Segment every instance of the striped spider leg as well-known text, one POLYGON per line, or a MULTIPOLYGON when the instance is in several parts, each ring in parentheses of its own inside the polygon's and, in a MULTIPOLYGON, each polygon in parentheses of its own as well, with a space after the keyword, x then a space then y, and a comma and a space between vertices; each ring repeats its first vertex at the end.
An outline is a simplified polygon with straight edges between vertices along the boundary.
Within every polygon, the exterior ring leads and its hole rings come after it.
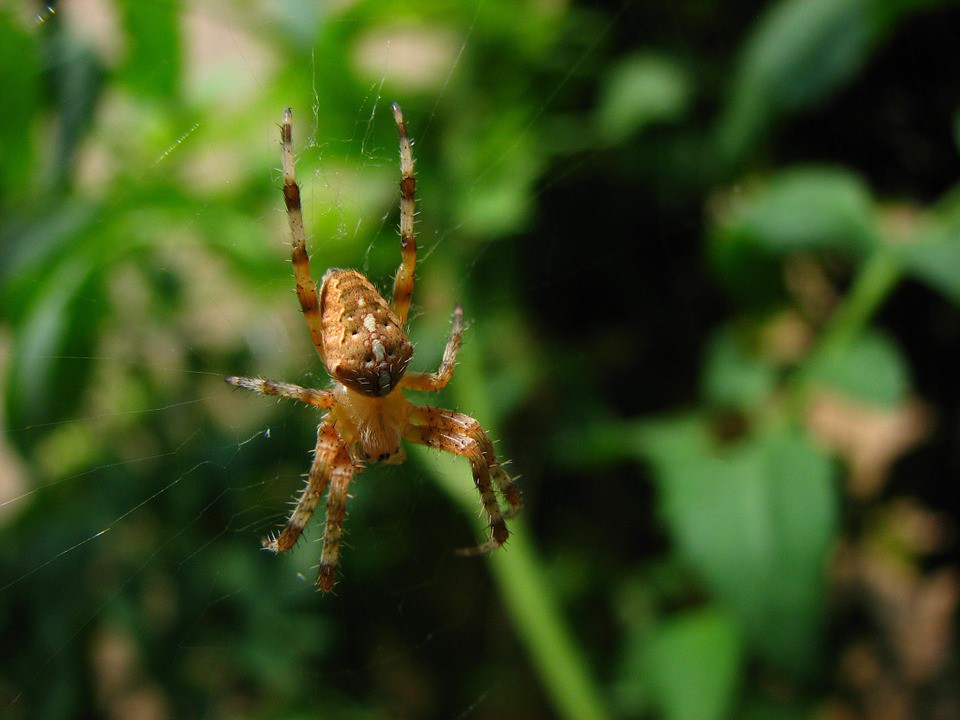
POLYGON ((283 115, 281 138, 285 204, 291 235, 291 253, 297 295, 310 336, 332 381, 329 389, 311 389, 283 382, 241 377, 225 377, 228 384, 258 393, 292 399, 326 411, 317 431, 317 441, 306 483, 283 530, 262 540, 263 548, 278 553, 293 548, 321 499, 326 495, 326 516, 317 588, 329 592, 335 583, 349 484, 367 462, 401 463, 405 456, 400 440, 404 439, 467 458, 491 529, 490 539, 463 554, 481 554, 501 546, 509 536, 505 520, 521 508, 521 493, 498 460, 491 442, 477 421, 459 412, 409 403, 403 390, 436 391, 445 387, 452 377, 463 329, 463 314, 459 304, 454 310, 451 331, 439 369, 433 373, 407 372, 414 348, 404 332, 413 291, 417 249, 414 229, 416 185, 411 141, 399 105, 391 107, 398 130, 400 150, 400 227, 401 261, 394 282, 392 300, 389 304, 366 277, 356 270, 329 269, 318 288, 310 272, 299 187, 296 180, 292 142, 292 114, 288 108, 283 115), (505 513, 500 507, 498 491, 509 507, 505 513))

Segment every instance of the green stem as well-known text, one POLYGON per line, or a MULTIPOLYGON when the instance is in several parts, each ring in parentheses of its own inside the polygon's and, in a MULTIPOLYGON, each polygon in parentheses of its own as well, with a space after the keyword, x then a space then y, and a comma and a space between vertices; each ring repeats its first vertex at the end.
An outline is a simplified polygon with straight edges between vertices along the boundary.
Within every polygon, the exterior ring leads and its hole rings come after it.
POLYGON ((842 303, 832 315, 822 331, 815 355, 843 347, 862 331, 902 276, 902 268, 894 253, 889 250, 882 248, 869 257, 864 264, 842 303))
POLYGON ((810 371, 820 363, 824 357, 832 353, 842 352, 863 331, 879 308, 902 277, 902 266, 893 252, 886 248, 880 248, 865 261, 844 299, 828 320, 820 334, 816 346, 803 363, 791 383, 789 405, 793 418, 798 421, 803 416, 809 390, 810 371))
MULTIPOLYGON (((557 597, 520 517, 510 520, 511 536, 507 545, 487 556, 502 597, 516 631, 525 645, 547 693, 560 716, 572 720, 602 720, 608 717, 599 692, 592 679, 586 662, 564 621, 557 597)), ((439 456, 424 448, 411 448, 449 498, 475 522, 479 535, 488 531, 487 522, 477 519, 478 501, 469 470, 463 462, 455 463, 453 458, 439 456)))
MULTIPOLYGON (((544 568, 546 564, 539 556, 526 530, 522 515, 509 521, 511 535, 507 545, 487 556, 504 604, 520 637, 559 716, 572 720, 603 720, 609 717, 600 692, 592 677, 586 660, 565 622, 557 595, 544 568)), ((478 516, 479 503, 467 463, 461 459, 441 456, 424 448, 411 448, 442 490, 473 521, 479 537, 489 532, 486 520, 478 516)), ((463 357, 451 386, 456 387, 458 404, 483 421, 491 418, 486 388, 475 358, 463 357)))

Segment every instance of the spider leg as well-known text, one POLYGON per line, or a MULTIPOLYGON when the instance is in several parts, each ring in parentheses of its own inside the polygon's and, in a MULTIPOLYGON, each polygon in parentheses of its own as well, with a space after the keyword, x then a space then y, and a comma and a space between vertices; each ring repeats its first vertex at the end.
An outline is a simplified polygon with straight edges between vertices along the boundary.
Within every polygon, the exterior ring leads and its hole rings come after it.
POLYGON ((341 447, 341 452, 333 469, 326 507, 326 517, 322 551, 317 582, 318 589, 322 591, 331 591, 335 583, 346 503, 348 498, 348 488, 353 476, 355 468, 345 447, 341 447))
POLYGON ((334 393, 329 390, 321 390, 303 387, 289 383, 244 377, 227 377, 223 379, 231 385, 266 395, 273 395, 290 398, 317 407, 328 409, 334 405, 336 401, 334 393))
POLYGON ((281 129, 281 136, 283 175, 284 184, 283 191, 288 220, 291 232, 291 256, 296 282, 296 291, 311 338, 319 353, 323 358, 322 327, 316 284, 310 274, 299 186, 296 181, 294 158, 292 147, 292 110, 288 108, 284 111, 281 129))
POLYGON ((414 285, 414 274, 417 250, 414 230, 415 208, 415 188, 414 163, 411 144, 402 112, 398 104, 392 103, 392 110, 397 125, 399 137, 401 176, 400 187, 401 191, 400 208, 400 232, 402 261, 395 278, 393 292, 392 307, 399 318, 401 327, 406 323, 414 285))
POLYGON ((449 381, 453 374, 456 356, 461 344, 462 334, 462 322, 463 318, 462 307, 458 304, 455 308, 453 316, 451 333, 447 343, 439 369, 436 373, 424 373, 408 372, 400 380, 400 387, 416 390, 440 391, 449 381))
POLYGON ((318 502, 326 490, 333 475, 342 470, 343 458, 346 457, 348 471, 352 474, 353 468, 341 439, 332 423, 324 420, 318 427, 318 435, 313 460, 306 483, 284 528, 279 534, 272 534, 262 539, 261 544, 265 549, 278 553, 292 548, 295 544, 313 513, 318 502))
POLYGON ((474 480, 491 528, 491 538, 475 548, 461 549, 460 554, 471 555, 486 553, 501 546, 510 536, 504 519, 515 514, 523 504, 520 491, 498 461, 492 443, 478 422, 469 416, 454 411, 426 406, 412 406, 408 424, 402 434, 407 440, 465 457, 469 460, 474 480), (507 513, 502 512, 493 488, 495 483, 510 506, 507 513))

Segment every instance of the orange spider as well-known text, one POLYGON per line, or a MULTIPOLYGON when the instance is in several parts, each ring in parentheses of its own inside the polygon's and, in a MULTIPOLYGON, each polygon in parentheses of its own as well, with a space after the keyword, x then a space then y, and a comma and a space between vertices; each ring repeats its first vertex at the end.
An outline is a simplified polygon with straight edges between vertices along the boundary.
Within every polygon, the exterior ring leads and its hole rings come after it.
POLYGON ((402 389, 438 391, 451 379, 462 333, 462 310, 459 305, 454 309, 452 330, 437 373, 406 372, 414 349, 404 330, 413 291, 416 248, 414 231, 415 183, 411 144, 399 105, 392 106, 400 140, 400 234, 402 259, 394 283, 392 303, 388 303, 365 276, 356 270, 328 269, 318 290, 310 275, 299 188, 296 181, 292 145, 292 112, 288 108, 282 117, 281 136, 285 202, 292 238, 292 256, 297 294, 311 338, 333 383, 330 389, 310 389, 283 382, 227 376, 226 383, 260 393, 290 398, 328 411, 319 425, 314 458, 304 488, 282 532, 262 539, 262 547, 277 553, 293 547, 323 494, 327 491, 325 528, 317 584, 318 590, 329 591, 334 586, 349 483, 366 461, 400 463, 405 459, 401 438, 468 458, 491 530, 490 539, 466 554, 485 553, 502 545, 509 535, 505 520, 521 508, 521 493, 496 457, 493 445, 477 421, 464 414, 446 409, 410 404, 402 389), (502 512, 493 485, 501 491, 510 509, 502 512))

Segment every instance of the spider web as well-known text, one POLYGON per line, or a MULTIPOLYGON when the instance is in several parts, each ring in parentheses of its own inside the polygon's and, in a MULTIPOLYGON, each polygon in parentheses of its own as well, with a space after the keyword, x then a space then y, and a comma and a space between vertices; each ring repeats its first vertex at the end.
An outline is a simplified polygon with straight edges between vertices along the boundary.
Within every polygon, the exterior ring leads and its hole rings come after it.
MULTIPOLYGON (((401 698, 409 710, 441 709, 448 717, 482 717, 498 705, 497 696, 522 694, 524 658, 515 641, 507 641, 507 665, 491 672, 483 660, 488 642, 476 635, 492 604, 481 564, 459 561, 448 551, 463 544, 464 522, 432 488, 417 464, 366 469, 352 489, 341 578, 335 595, 321 598, 313 590, 320 535, 316 516, 300 547, 278 559, 259 552, 258 539, 282 522, 309 462, 318 415, 311 410, 238 393, 222 385, 223 375, 251 373, 321 387, 327 382, 296 308, 286 256, 286 230, 276 170, 269 185, 262 177, 253 184, 268 193, 273 210, 252 218, 273 244, 250 255, 273 265, 254 286, 232 279, 233 268, 199 243, 175 243, 150 253, 135 269, 118 268, 107 290, 115 297, 87 296, 90 304, 123 298, 148 329, 131 337, 106 331, 94 354, 37 356, 37 363, 56 362, 90 383, 70 418, 6 427, 0 447, 0 528, 46 526, 48 534, 7 541, 16 571, 0 580, 0 601, 42 639, 29 646, 35 675, 59 678, 74 689, 40 697, 37 684, 19 677, 0 681, 0 714, 11 717, 61 716, 55 702, 70 703, 90 687, 95 704, 113 717, 159 716, 190 711, 191 704, 170 694, 190 685, 174 668, 183 662, 196 669, 236 654, 231 679, 265 675, 282 688, 271 700, 292 703, 304 686, 323 680, 305 707, 337 706, 370 717, 357 697, 401 698), (455 656, 466 655, 481 679, 453 699, 430 697, 430 687, 420 688, 417 671, 432 674, 455 656), (188 312, 179 317, 150 315, 159 294, 136 289, 146 276, 158 286, 171 285, 188 312), (473 589, 457 597, 456 611, 434 616, 420 607, 423 594, 450 594, 458 581, 473 589), (440 527, 441 547, 423 538, 423 519, 453 516, 440 527), (390 566, 392 585, 371 597, 372 580, 390 566), (36 448, 29 462, 18 457, 13 445, 36 448), (128 619, 141 614, 154 624, 139 628, 128 619), (238 336, 230 363, 224 350, 238 336), (353 648, 357 636, 374 646, 353 648), (186 587, 194 601, 178 595, 186 587)), ((331 134, 325 127, 326 106, 316 81, 325 72, 324 60, 312 54, 313 107, 295 109, 295 144, 308 226, 332 228, 330 235, 309 237, 313 277, 319 281, 330 255, 343 256, 385 289, 399 258, 394 194, 398 167, 388 102, 411 50, 386 34, 368 49, 365 62, 382 68, 357 107, 349 133, 331 134), (374 202, 358 207, 349 199, 367 170, 380 190, 374 202)), ((245 68, 247 92, 272 98, 270 75, 258 58, 263 49, 226 4, 209 3, 190 11, 198 64, 209 62, 214 45, 222 61, 245 68)), ((419 170, 443 151, 419 152, 443 141, 438 120, 453 85, 460 83, 485 4, 480 0, 466 22, 455 29, 430 101, 406 108, 419 170)), ((204 140, 216 117, 168 128, 169 143, 141 176, 144 187, 186 155, 207 187, 248 182, 204 140)), ((616 15, 574 56, 563 56, 564 67, 511 142, 487 160, 475 181, 477 189, 491 176, 509 174, 512 158, 615 25, 616 15)), ((412 326, 423 370, 438 359, 449 311, 415 294, 412 326)), ((418 270, 429 276, 463 229, 460 221, 419 228, 418 270)), ((458 277, 426 280, 422 288, 445 281, 444 303, 489 270, 481 244, 457 266, 458 277)), ((77 26, 110 53, 113 13, 91 2, 107 19, 77 26)), ((575 282, 592 267, 552 269, 548 262, 539 289, 575 282)), ((275 127, 266 121, 263 132, 244 141, 276 151, 275 127)), ((483 302, 516 302, 521 292, 506 286, 483 302)), ((221 693, 251 703, 263 688, 221 693)), ((195 226, 207 223, 215 211, 200 203, 195 226)), ((467 314, 480 324, 486 309, 482 303, 467 314)), ((541 239, 544 257, 551 258, 549 237, 541 239)), ((449 405, 455 401, 442 393, 434 404, 449 405)), ((17 338, 0 338, 7 351, 17 338)), ((120 329, 136 326, 128 316, 120 329)))

